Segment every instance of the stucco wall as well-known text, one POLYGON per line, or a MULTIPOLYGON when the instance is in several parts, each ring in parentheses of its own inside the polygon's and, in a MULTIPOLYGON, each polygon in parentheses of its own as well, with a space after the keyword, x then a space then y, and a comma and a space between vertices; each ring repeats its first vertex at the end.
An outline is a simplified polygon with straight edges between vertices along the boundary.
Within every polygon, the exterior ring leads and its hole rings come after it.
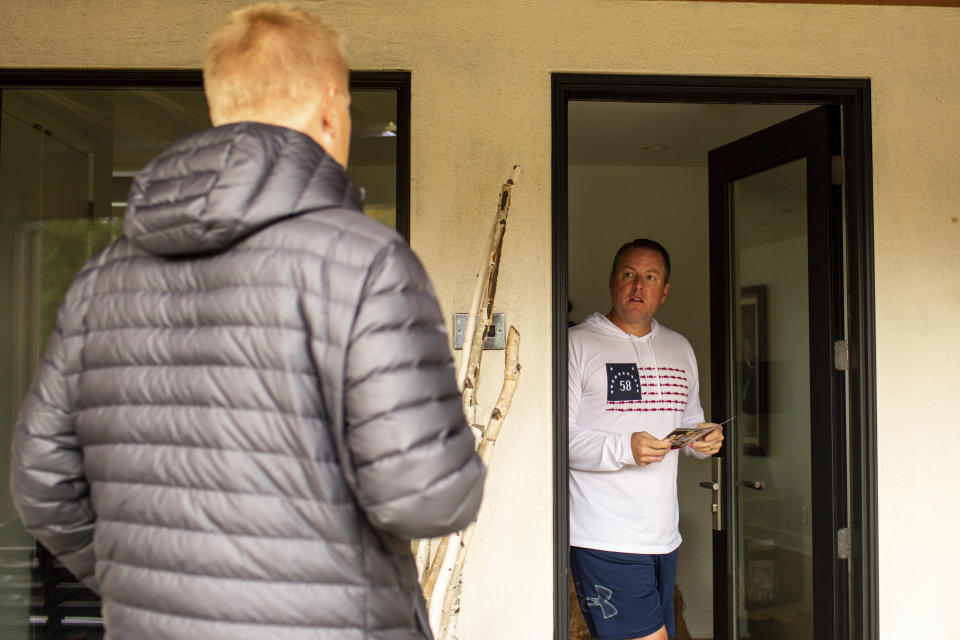
MULTIPOLYGON (((522 333, 523 374, 514 407, 498 443, 485 504, 466 571, 461 636, 467 640, 545 639, 552 637, 551 571, 550 142, 550 72, 593 71, 629 73, 872 77, 877 266, 881 635, 885 637, 957 637, 960 619, 950 615, 960 562, 954 543, 960 515, 944 503, 954 479, 953 445, 958 422, 952 404, 960 351, 954 332, 960 312, 960 211, 960 141, 955 110, 960 98, 960 68, 956 63, 960 13, 954 9, 851 6, 730 4, 609 0, 505 1, 408 0, 402 3, 357 0, 307 2, 348 33, 355 69, 407 69, 413 72, 412 241, 434 278, 447 315, 465 308, 496 192, 514 162, 524 166, 506 238, 499 304, 522 333)), ((2 0, 0 7, 0 66, 197 67, 204 37, 238 1, 2 0)))

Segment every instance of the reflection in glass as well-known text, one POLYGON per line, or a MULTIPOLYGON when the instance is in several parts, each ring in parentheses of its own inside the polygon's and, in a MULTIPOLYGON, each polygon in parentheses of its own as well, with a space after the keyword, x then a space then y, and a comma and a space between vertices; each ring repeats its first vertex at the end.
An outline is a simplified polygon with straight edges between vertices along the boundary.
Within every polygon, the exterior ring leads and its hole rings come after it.
MULTIPOLYGON (((0 130, 0 297, 13 303, 0 314, 0 357, 11 364, 0 379, 0 445, 8 449, 16 416, 54 322, 63 295, 84 262, 122 233, 122 215, 132 175, 157 153, 185 133, 210 126, 205 100, 200 89, 167 89, 128 88, 123 90, 63 89, 3 89, 0 130)), ((0 626, 4 638, 59 637, 102 638, 97 596, 77 585, 70 575, 22 529, 9 497, 8 462, 4 456, 0 476, 0 578, 7 586, 0 594, 0 626)))
POLYGON ((810 430, 807 222, 805 160, 798 160, 734 182, 732 192, 736 323, 733 354, 738 354, 734 371, 735 442, 731 450, 736 480, 734 514, 739 524, 736 543, 737 601, 737 638, 756 640, 805 640, 813 638, 810 430))
MULTIPOLYGON (((0 300, 8 302, 0 314, 0 362, 9 364, 0 368, 0 449, 9 451, 13 426, 63 296, 84 261, 122 234, 122 218, 132 178, 151 158, 181 136, 210 126, 207 105, 201 87, 172 89, 127 87, 123 89, 0 89, 0 300)), ((98 600, 90 591, 71 588, 72 578, 22 529, 9 496, 9 460, 0 455, 0 596, 0 638, 23 640, 36 636, 101 638, 98 600)), ((395 227, 397 203, 397 90, 353 90, 350 176, 366 190, 366 212, 385 224, 395 227)))
POLYGON ((351 91, 351 111, 352 127, 349 172, 353 181, 365 189, 365 212, 387 226, 396 227, 397 192, 396 187, 397 163, 397 92, 393 90, 355 90, 351 91))

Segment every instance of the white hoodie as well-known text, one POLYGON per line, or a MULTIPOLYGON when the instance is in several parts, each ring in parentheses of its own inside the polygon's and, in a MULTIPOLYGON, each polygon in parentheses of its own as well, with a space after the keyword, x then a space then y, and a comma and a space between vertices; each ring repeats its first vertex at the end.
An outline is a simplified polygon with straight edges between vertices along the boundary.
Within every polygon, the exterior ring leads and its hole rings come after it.
MULTIPOLYGON (((690 344, 683 336, 652 321, 651 332, 638 338, 623 331, 602 315, 596 312, 583 323, 569 329, 569 389, 570 545, 626 553, 662 554, 671 552, 680 545, 676 483, 678 453, 674 449, 660 462, 641 467, 635 464, 630 445, 631 433, 644 430, 660 440, 676 427, 694 426, 703 421, 696 360, 690 344)), ((682 449, 689 455, 704 458, 688 446, 682 449)))

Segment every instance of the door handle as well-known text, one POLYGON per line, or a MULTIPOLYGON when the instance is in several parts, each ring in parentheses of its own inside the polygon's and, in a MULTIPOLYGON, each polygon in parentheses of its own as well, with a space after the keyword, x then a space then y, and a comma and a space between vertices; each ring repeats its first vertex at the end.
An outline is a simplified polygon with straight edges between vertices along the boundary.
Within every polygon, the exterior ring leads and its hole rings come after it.
POLYGON ((712 476, 712 481, 703 481, 698 484, 702 487, 712 491, 711 499, 712 527, 714 531, 723 531, 723 514, 722 507, 723 503, 722 488, 722 475, 721 471, 722 459, 718 457, 711 458, 712 476))
POLYGON ((741 480, 742 486, 756 490, 761 490, 765 487, 765 483, 761 481, 741 480))

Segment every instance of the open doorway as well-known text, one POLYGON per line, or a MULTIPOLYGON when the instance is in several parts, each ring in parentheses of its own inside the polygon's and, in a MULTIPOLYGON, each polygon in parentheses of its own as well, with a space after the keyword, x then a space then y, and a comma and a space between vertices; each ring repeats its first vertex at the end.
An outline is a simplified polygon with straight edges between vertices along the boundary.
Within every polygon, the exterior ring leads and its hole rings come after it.
POLYGON ((688 338, 698 358, 701 402, 707 420, 722 421, 734 407, 726 396, 736 381, 737 341, 743 342, 744 301, 760 292, 771 311, 772 346, 779 368, 769 374, 784 392, 777 400, 772 430, 781 432, 775 447, 762 450, 756 425, 745 442, 738 432, 718 461, 681 460, 677 478, 681 536, 677 582, 685 603, 684 618, 692 638, 813 639, 815 604, 818 631, 830 630, 830 637, 871 637, 875 624, 875 545, 872 392, 872 278, 870 269, 869 200, 869 118, 863 118, 869 83, 801 80, 682 78, 566 75, 554 77, 555 407, 557 442, 557 638, 567 638, 566 459, 566 326, 610 307, 607 283, 612 255, 622 243, 642 236, 660 241, 672 253, 672 289, 656 320, 688 338), (710 210, 709 152, 827 104, 842 104, 846 168, 831 176, 845 183, 834 256, 809 254, 805 193, 798 186, 797 160, 734 185, 746 204, 763 200, 762 210, 734 231, 727 220, 725 230, 710 210), (789 392, 795 382, 817 374, 806 357, 800 370, 784 352, 798 349, 788 319, 795 317, 786 290, 794 291, 796 277, 807 278, 807 262, 838 260, 850 306, 832 309, 840 333, 820 340, 853 345, 861 367, 844 373, 840 393, 829 396, 839 415, 837 422, 824 432, 836 446, 826 472, 837 482, 827 485, 811 478, 811 431, 792 426, 812 421, 805 407, 822 402, 789 392), (819 543, 818 570, 814 576, 812 493, 832 494, 826 509, 819 497, 819 530, 829 533, 830 549, 819 543), (718 290, 724 287, 725 255, 736 284, 730 300, 718 305, 718 290), (729 311, 731 345, 717 328, 719 305, 729 311), (768 470, 777 481, 743 480, 756 469, 768 470), (843 552, 851 530, 856 532, 857 558, 843 552), (741 286, 752 277, 763 283, 770 274, 768 287, 741 286), (769 263, 748 263, 759 255, 769 263), (797 462, 798 447, 808 453, 797 462))
MULTIPOLYGON (((671 293, 657 314, 657 321, 687 338, 693 346, 700 372, 700 399, 707 420, 721 422, 727 418, 711 410, 710 305, 710 265, 707 155, 712 150, 815 107, 807 105, 753 105, 576 101, 569 105, 569 275, 570 321, 580 323, 592 312, 607 312, 610 301, 606 285, 612 257, 621 244, 638 237, 654 238, 669 250, 672 264, 671 293)), ((684 456, 678 467, 679 528, 684 541, 679 551, 677 583, 685 601, 685 620, 693 639, 713 638, 711 495, 698 484, 711 478, 710 462, 684 456)), ((808 580, 804 592, 790 600, 798 605, 798 618, 806 617, 810 597, 808 580)), ((799 516, 795 535, 804 537, 799 516)), ((776 210, 787 208, 791 203, 777 202, 776 210)), ((759 565, 752 561, 749 570, 756 571, 759 565)))

